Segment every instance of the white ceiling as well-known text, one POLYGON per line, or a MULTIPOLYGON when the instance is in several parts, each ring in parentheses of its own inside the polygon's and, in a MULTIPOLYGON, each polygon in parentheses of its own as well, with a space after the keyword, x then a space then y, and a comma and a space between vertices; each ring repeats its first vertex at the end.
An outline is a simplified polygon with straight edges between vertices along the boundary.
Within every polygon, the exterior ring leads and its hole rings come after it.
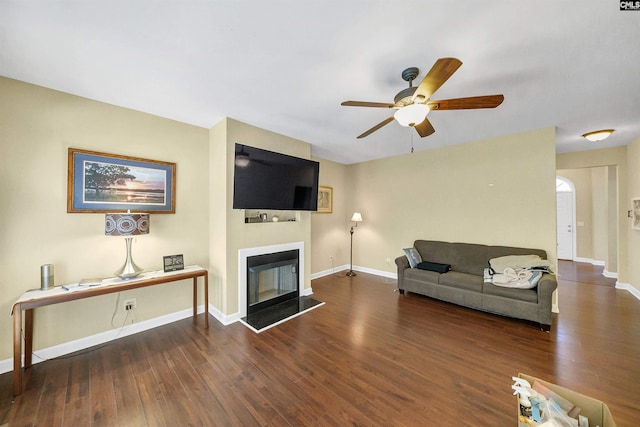
POLYGON ((487 1, 326 0, 258 0, 58 1, 0 0, 0 75, 199 126, 210 128, 225 116, 312 143, 312 155, 347 164, 408 153, 412 145, 421 150, 556 125, 558 153, 624 145, 640 136, 640 12, 620 11, 618 1, 588 0, 487 1), (439 57, 458 57, 464 64, 432 97, 440 99, 504 93, 505 102, 494 110, 434 111, 428 116, 437 132, 425 139, 393 122, 361 141, 355 137, 392 114, 387 109, 340 107, 342 100, 392 102, 394 95, 408 84, 400 78, 402 70, 412 65, 421 68, 418 83, 439 57), (603 128, 617 129, 609 139, 597 144, 585 142, 582 133, 603 128))

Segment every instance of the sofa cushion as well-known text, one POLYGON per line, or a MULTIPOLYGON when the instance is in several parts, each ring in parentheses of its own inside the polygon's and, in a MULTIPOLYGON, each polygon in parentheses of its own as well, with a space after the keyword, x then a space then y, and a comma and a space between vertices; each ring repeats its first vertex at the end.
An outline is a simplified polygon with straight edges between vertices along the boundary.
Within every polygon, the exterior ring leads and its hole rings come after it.
POLYGON ((450 271, 440 275, 439 284, 451 287, 473 291, 478 293, 482 292, 483 276, 479 276, 471 274, 454 271, 450 271))
POLYGON ((484 268, 488 266, 487 246, 480 244, 452 243, 439 241, 421 240, 415 240, 414 246, 420 254, 423 260, 428 260, 432 262, 452 265, 450 270, 465 273, 474 274, 482 276, 484 268))
POLYGON ((424 261, 419 263, 416 267, 419 269, 437 272, 440 273, 444 273, 448 272, 451 268, 451 265, 447 264, 437 263, 426 261, 424 261))
POLYGON ((517 289, 501 287, 495 285, 490 283, 484 283, 483 286, 482 292, 487 295, 493 295, 528 302, 537 303, 538 301, 537 290, 533 289, 517 289))
POLYGON ((403 250, 409 262, 411 268, 415 268, 421 261, 422 263, 422 259, 419 252, 418 251, 415 247, 410 247, 412 248, 404 248, 403 250))
POLYGON ((413 280, 422 281, 433 284, 439 284, 439 279, 440 273, 432 271, 424 270, 415 268, 405 269, 404 278, 409 280, 413 280))

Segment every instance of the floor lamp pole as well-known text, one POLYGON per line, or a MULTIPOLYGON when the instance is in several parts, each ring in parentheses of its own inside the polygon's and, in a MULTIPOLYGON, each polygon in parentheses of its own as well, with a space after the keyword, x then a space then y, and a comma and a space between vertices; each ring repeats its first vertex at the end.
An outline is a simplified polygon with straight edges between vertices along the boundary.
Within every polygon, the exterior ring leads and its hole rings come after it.
POLYGON ((353 256, 353 242, 354 226, 351 226, 350 233, 350 269, 346 274, 346 276, 348 276, 352 277, 357 275, 353 270, 353 260, 352 262, 353 256))

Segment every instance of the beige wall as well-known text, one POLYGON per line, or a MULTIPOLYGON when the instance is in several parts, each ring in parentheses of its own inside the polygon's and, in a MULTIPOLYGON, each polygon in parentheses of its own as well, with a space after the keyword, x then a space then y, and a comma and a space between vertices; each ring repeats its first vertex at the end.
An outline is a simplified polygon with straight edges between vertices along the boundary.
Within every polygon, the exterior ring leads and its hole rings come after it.
POLYGON ((475 142, 352 165, 347 170, 347 181, 352 189, 347 211, 361 211, 365 219, 354 236, 354 264, 388 272, 395 272, 394 258, 402 254, 402 248, 412 245, 415 239, 428 239, 539 248, 546 250, 551 260, 556 258, 555 165, 555 128, 545 129, 483 140, 475 142))
MULTIPOLYGON (((151 215, 151 233, 134 241, 133 256, 138 264, 148 270, 162 269, 162 255, 183 253, 187 264, 208 265, 208 187, 207 182, 208 130, 109 105, 0 77, 0 222, 0 261, 3 269, 0 284, 0 359, 12 357, 10 306, 26 290, 40 287, 39 267, 47 262, 55 265, 55 284, 70 283, 85 277, 110 276, 123 263, 125 255, 124 241, 104 236, 104 214, 67 214, 67 149, 71 147, 172 162, 177 162, 176 214, 170 215, 151 215)), ((35 350, 112 329, 112 316, 115 312, 114 325, 119 326, 124 320, 123 307, 116 307, 116 294, 36 309, 35 350)), ((191 304, 191 287, 186 282, 157 286, 153 289, 129 291, 122 298, 137 297, 136 321, 141 321, 189 308, 191 304)))
POLYGON ((591 178, 593 204, 592 208, 593 228, 593 247, 594 259, 606 262, 609 258, 608 249, 608 214, 607 210, 608 206, 607 201, 608 196, 607 191, 607 167, 599 167, 595 168, 590 168, 591 178))
POLYGON ((311 272, 314 273, 330 271, 334 268, 349 264, 349 231, 351 224, 349 220, 353 213, 347 209, 354 191, 346 178, 348 166, 326 160, 316 158, 312 160, 320 161, 320 171, 319 182, 321 186, 328 186, 333 188, 333 213, 313 213, 311 217, 311 235, 312 245, 311 272))
POLYGON ((629 145, 627 150, 628 158, 628 196, 621 200, 621 205, 625 207, 624 216, 624 220, 620 228, 625 230, 628 235, 628 257, 629 261, 628 274, 626 282, 632 285, 640 292, 640 262, 637 261, 640 259, 640 231, 632 229, 632 223, 631 219, 627 218, 627 211, 632 209, 631 198, 640 198, 640 137, 629 145))
MULTIPOLYGON (((607 198, 611 199, 614 185, 610 183, 614 175, 617 182, 617 202, 615 213, 608 214, 608 236, 617 234, 616 251, 609 250, 609 254, 615 256, 616 264, 610 265, 605 258, 605 269, 612 271, 617 267, 618 282, 628 283, 630 279, 629 273, 630 261, 628 249, 629 227, 629 221, 626 214, 629 205, 627 188, 628 184, 627 146, 560 154, 556 155, 556 162, 559 170, 567 169, 588 168, 607 166, 607 198), (611 223, 617 224, 617 232, 613 233, 611 229, 611 223)), ((608 199, 607 203, 610 207, 614 203, 608 199)), ((633 161, 633 156, 629 156, 630 161, 633 161)), ((611 244, 607 241, 606 245, 611 244)))

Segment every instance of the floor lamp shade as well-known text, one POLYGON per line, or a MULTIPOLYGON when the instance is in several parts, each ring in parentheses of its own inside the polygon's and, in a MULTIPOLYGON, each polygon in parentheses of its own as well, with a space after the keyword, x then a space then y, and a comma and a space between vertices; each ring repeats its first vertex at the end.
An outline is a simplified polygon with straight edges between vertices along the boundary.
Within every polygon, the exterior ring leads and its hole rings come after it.
POLYGON ((114 213, 105 215, 105 235, 110 236, 120 236, 125 237, 126 249, 126 257, 124 265, 113 274, 124 279, 132 278, 138 276, 144 269, 136 265, 132 259, 131 250, 132 240, 134 236, 148 234, 150 222, 149 214, 143 213, 114 213))
POLYGON ((354 228, 357 227, 357 223, 363 221, 362 215, 358 212, 354 212, 350 220, 354 223, 350 230, 350 268, 346 275, 352 277, 357 275, 353 270, 353 238, 354 228))

